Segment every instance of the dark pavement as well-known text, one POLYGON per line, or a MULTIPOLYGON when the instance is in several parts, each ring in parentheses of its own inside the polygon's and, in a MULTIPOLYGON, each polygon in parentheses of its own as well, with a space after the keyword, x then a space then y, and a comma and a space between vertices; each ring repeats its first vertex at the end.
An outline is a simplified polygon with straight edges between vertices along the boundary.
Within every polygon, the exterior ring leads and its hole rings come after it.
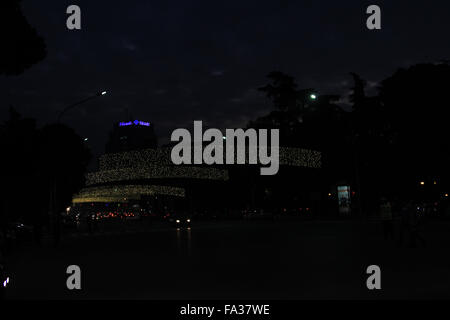
POLYGON ((411 248, 383 238, 381 227, 378 222, 334 221, 324 222, 288 221, 224 221, 224 222, 195 222, 190 229, 152 228, 145 232, 139 232, 96 235, 81 235, 64 238, 60 247, 56 249, 47 244, 40 248, 30 245, 24 247, 10 258, 11 284, 7 294, 7 298, 46 299, 365 299, 450 298, 450 222, 431 222, 424 226, 423 235, 427 242, 427 247, 411 248), (73 264, 81 266, 82 289, 70 291, 66 287, 66 267, 73 264), (381 271, 381 290, 370 291, 366 287, 366 267, 372 264, 380 265, 381 271))

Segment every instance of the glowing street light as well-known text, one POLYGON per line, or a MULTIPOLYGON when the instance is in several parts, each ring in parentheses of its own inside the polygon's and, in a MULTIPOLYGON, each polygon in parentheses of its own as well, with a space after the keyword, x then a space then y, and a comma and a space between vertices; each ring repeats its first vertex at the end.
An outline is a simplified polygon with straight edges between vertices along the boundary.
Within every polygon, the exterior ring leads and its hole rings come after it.
POLYGON ((420 181, 420 185, 424 185, 426 183, 424 181, 420 181))
POLYGON ((102 91, 95 94, 77 102, 73 104, 66 107, 58 114, 57 121, 59 123, 61 118, 68 110, 73 108, 77 106, 95 98, 99 96, 103 96, 107 94, 107 91, 102 91))
POLYGON ((317 99, 317 95, 315 94, 310 94, 310 99, 312 100, 316 100, 317 99))

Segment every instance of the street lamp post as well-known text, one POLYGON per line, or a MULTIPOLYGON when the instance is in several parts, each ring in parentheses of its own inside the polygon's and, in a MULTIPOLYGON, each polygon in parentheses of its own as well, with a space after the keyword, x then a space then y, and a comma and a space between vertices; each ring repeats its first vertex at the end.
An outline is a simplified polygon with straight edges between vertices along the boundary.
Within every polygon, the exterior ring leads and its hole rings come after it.
POLYGON ((100 96, 103 96, 107 94, 107 91, 103 91, 95 94, 77 102, 66 107, 59 113, 57 119, 57 123, 59 123, 62 117, 68 110, 72 109, 77 106, 91 100, 96 98, 100 96))
MULTIPOLYGON (((56 197, 57 191, 57 180, 56 176, 53 178, 52 189, 50 192, 50 207, 52 212, 53 220, 53 224, 55 240, 55 245, 58 245, 60 238, 60 219, 58 211, 57 201, 56 197)), ((102 91, 95 94, 77 102, 70 105, 61 110, 57 117, 57 123, 60 123, 61 118, 66 112, 75 107, 98 97, 106 95, 108 91, 102 91)), ((84 141, 88 141, 85 138, 84 141)))

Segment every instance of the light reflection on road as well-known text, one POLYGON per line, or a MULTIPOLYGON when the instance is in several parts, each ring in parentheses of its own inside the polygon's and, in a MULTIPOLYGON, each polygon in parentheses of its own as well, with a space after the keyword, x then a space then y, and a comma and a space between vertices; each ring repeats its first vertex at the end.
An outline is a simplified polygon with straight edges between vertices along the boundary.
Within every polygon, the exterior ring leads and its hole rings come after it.
POLYGON ((191 229, 192 228, 189 227, 185 228, 177 228, 176 230, 176 234, 177 250, 179 254, 183 254, 185 253, 189 256, 191 256, 192 250, 192 236, 191 229))

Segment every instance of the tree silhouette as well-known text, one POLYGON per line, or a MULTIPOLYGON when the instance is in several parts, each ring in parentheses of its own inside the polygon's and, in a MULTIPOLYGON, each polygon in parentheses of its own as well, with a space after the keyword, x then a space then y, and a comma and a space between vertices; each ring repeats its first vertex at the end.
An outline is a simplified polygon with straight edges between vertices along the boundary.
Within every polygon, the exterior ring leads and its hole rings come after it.
POLYGON ((450 84, 450 66, 444 62, 439 64, 420 64, 412 66, 407 69, 399 69, 390 77, 382 81, 379 94, 382 105, 382 113, 385 119, 385 125, 392 134, 392 142, 395 146, 393 158, 396 159, 396 174, 400 179, 407 180, 411 184, 417 183, 418 179, 435 179, 441 182, 449 180, 448 170, 450 141, 450 132, 448 128, 448 116, 450 84))
POLYGON ((249 127, 258 128, 276 128, 280 130, 280 140, 287 146, 292 146, 300 144, 297 134, 299 127, 303 120, 307 106, 315 103, 308 98, 314 89, 297 89, 297 85, 294 78, 291 76, 279 71, 272 71, 266 77, 270 79, 270 83, 262 87, 258 88, 258 90, 265 93, 266 97, 270 99, 273 103, 275 110, 264 116, 258 118, 248 124, 249 127))
POLYGON ((355 111, 362 105, 365 103, 365 99, 366 97, 365 93, 366 81, 362 79, 359 75, 353 72, 349 73, 352 77, 354 82, 354 86, 351 88, 352 92, 349 97, 349 99, 352 104, 352 110, 355 111))
POLYGON ((2 0, 0 3, 0 40, 2 44, 0 52, 0 75, 18 75, 22 73, 33 65, 44 59, 46 55, 46 47, 43 38, 39 36, 35 29, 29 24, 22 12, 20 4, 21 0, 2 0))
POLYGON ((376 205, 382 192, 388 193, 387 188, 383 189, 382 186, 389 178, 388 172, 389 165, 383 165, 390 157, 386 156, 389 146, 386 140, 386 120, 382 112, 380 101, 378 96, 367 96, 365 92, 366 81, 355 73, 350 73, 354 82, 349 98, 352 103, 352 111, 349 115, 349 132, 348 141, 351 145, 351 149, 352 161, 354 168, 354 181, 357 187, 358 199, 361 210, 365 212, 376 205))
POLYGON ((54 180, 57 184, 57 211, 60 212, 70 204, 74 193, 80 190, 84 183, 84 174, 90 159, 91 155, 82 138, 76 134, 74 130, 62 124, 51 124, 43 127, 39 133, 39 169, 43 179, 49 187, 54 180))
POLYGON ((450 144, 450 134, 447 128, 447 109, 449 105, 448 94, 449 90, 450 68, 446 63, 439 64, 418 64, 405 69, 400 69, 391 76, 381 82, 378 95, 373 97, 366 96, 364 91, 365 81, 355 74, 351 74, 354 80, 354 85, 350 99, 353 103, 350 116, 352 149, 358 161, 359 176, 361 181, 361 188, 365 190, 364 203, 377 202, 380 196, 389 194, 398 196, 411 197, 417 190, 417 185, 420 180, 439 181, 441 185, 448 185, 449 177, 447 168, 450 158, 448 151, 450 144))
MULTIPOLYGON (((315 177, 309 176, 307 170, 302 172, 303 182, 316 190, 321 190, 323 194, 328 193, 328 187, 348 176, 351 169, 351 155, 346 138, 349 132, 348 123, 348 112, 346 112, 336 104, 340 97, 336 95, 317 94, 313 100, 310 95, 314 93, 313 89, 298 89, 294 78, 281 72, 276 71, 269 74, 270 83, 263 87, 259 88, 273 103, 275 109, 268 114, 249 122, 248 127, 255 128, 280 129, 280 146, 285 147, 297 147, 321 151, 322 167, 315 177)), ((297 175, 296 171, 285 168, 276 176, 283 183, 272 185, 276 190, 272 197, 285 207, 302 197, 298 193, 300 186, 292 179, 297 175)))
POLYGON ((269 73, 267 77, 272 81, 265 86, 257 89, 260 91, 264 92, 268 98, 272 100, 276 108, 281 111, 286 111, 290 109, 295 108, 298 104, 298 94, 297 85, 295 82, 294 78, 290 76, 279 71, 274 71, 269 73))
POLYGON ((21 218, 27 218, 28 213, 33 212, 31 207, 37 200, 35 196, 40 191, 37 187, 36 163, 33 161, 38 153, 37 143, 37 131, 35 121, 32 119, 23 118, 12 108, 10 108, 10 119, 3 124, 0 129, 0 147, 2 150, 2 157, 0 157, 0 167, 2 180, 0 196, 2 219, 4 221, 21 218))
POLYGON ((62 124, 52 124, 37 129, 34 119, 23 118, 11 107, 10 112, 10 119, 0 127, 0 145, 6 156, 0 158, 0 167, 2 179, 0 198, 0 221, 3 226, 9 221, 23 220, 34 225, 40 225, 46 222, 50 210, 60 214, 71 202, 72 195, 82 187, 84 182, 84 175, 91 155, 82 138, 76 134, 74 130, 62 124), (50 194, 54 195, 53 201, 49 202, 50 194))

